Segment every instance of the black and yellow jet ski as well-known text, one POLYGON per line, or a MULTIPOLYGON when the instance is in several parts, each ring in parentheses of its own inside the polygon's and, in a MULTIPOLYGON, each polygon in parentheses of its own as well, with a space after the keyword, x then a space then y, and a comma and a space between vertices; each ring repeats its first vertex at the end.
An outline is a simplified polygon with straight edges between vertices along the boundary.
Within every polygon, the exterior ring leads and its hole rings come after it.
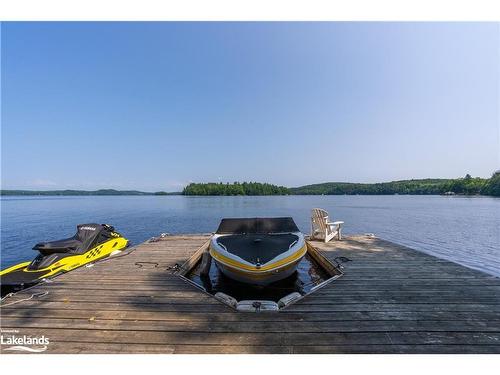
POLYGON ((128 241, 110 225, 104 224, 79 224, 75 235, 69 238, 55 241, 39 243, 32 248, 40 253, 30 262, 24 262, 0 271, 0 280, 2 296, 8 293, 17 291, 33 285, 45 279, 52 278, 62 273, 67 272, 87 264, 119 253, 127 247, 128 241))

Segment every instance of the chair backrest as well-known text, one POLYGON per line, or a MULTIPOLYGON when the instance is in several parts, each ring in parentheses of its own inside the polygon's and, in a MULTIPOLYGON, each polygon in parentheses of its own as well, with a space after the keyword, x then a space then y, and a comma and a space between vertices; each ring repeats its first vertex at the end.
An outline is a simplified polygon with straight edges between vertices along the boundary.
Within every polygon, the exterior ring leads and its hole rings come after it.
POLYGON ((327 223, 328 216, 328 212, 322 209, 318 208, 313 208, 311 212, 311 219, 314 227, 315 227, 321 230, 326 230, 327 228, 326 221, 327 223))

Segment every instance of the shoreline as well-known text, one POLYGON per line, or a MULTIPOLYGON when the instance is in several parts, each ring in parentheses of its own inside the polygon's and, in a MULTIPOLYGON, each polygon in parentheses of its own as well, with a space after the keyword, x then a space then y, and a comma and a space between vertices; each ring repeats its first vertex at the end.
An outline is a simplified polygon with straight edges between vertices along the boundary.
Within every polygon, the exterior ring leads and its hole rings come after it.
POLYGON ((15 198, 24 197, 121 197, 119 196, 128 197, 170 197, 174 196, 191 197, 290 197, 297 196, 301 197, 306 196, 365 196, 421 196, 437 197, 435 196, 450 198, 470 198, 474 197, 481 198, 500 198, 500 197, 492 195, 472 194, 455 194, 451 195, 443 194, 369 194, 294 194, 272 195, 187 195, 178 193, 180 194, 0 194, 0 198, 9 197, 17 197, 15 198))

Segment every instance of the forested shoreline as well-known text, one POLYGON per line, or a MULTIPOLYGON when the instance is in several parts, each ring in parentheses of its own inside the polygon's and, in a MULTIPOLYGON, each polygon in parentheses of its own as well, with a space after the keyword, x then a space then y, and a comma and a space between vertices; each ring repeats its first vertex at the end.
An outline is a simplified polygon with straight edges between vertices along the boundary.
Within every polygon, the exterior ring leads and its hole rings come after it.
POLYGON ((335 182, 309 185, 290 189, 290 194, 303 195, 351 195, 355 194, 364 195, 392 195, 396 194, 415 195, 439 195, 444 194, 457 195, 479 195, 500 196, 500 172, 495 172, 491 178, 487 179, 467 175, 463 178, 451 179, 418 179, 366 184, 364 183, 353 183, 335 182))
POLYGON ((145 192, 132 190, 124 191, 109 189, 103 189, 94 191, 70 190, 37 191, 31 190, 0 190, 0 196, 78 196, 149 195, 172 195, 227 196, 246 195, 251 196, 274 195, 393 195, 397 194, 406 195, 473 195, 500 196, 500 171, 496 171, 489 179, 472 177, 468 173, 464 178, 450 179, 416 179, 377 183, 330 182, 290 188, 266 183, 251 182, 217 183, 191 183, 184 188, 182 192, 145 192))
POLYGON ((420 179, 406 180, 378 183, 361 183, 331 182, 291 188, 264 183, 247 182, 221 183, 192 183, 185 187, 182 193, 184 195, 297 195, 392 195, 396 194, 407 195, 479 195, 500 196, 500 172, 495 172, 491 178, 487 179, 467 175, 463 178, 451 179, 420 179))

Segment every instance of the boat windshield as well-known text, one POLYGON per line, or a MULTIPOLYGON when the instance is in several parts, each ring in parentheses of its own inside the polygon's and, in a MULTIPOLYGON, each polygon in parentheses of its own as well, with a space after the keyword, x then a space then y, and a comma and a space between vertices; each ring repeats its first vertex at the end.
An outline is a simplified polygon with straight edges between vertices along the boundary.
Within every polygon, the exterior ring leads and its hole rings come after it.
POLYGON ((283 233, 300 232, 292 217, 281 217, 277 218, 223 218, 216 233, 219 234, 262 234, 283 233))

